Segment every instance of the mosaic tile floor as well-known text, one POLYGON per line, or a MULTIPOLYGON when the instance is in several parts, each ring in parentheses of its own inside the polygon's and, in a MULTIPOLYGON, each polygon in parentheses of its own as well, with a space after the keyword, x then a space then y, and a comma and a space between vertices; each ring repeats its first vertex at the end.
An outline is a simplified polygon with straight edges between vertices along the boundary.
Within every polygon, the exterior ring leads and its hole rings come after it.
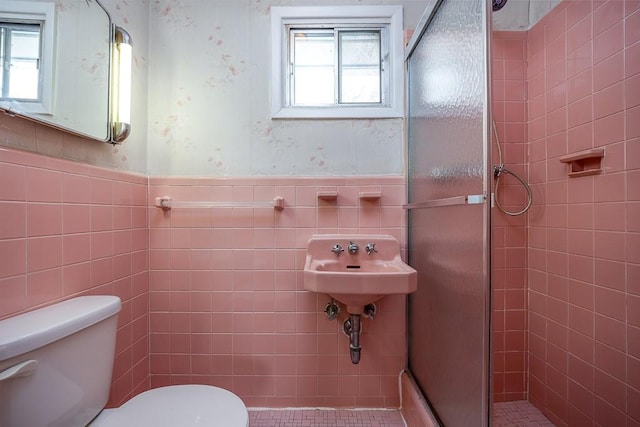
MULTIPOLYGON (((300 409, 288 410, 284 409, 268 410, 249 409, 249 415, 250 427, 405 427, 404 421, 399 411, 389 410, 330 410, 300 409)), ((494 404, 493 411, 493 420, 492 427, 555 427, 540 411, 527 401, 498 403, 494 404)))
POLYGON ((249 427, 406 427, 399 411, 389 410, 317 410, 313 409, 305 410, 255 410, 249 409, 249 427))
POLYGON ((493 427, 554 427, 554 424, 549 421, 540 411, 527 401, 517 401, 513 402, 507 402, 495 403, 493 406, 493 427))

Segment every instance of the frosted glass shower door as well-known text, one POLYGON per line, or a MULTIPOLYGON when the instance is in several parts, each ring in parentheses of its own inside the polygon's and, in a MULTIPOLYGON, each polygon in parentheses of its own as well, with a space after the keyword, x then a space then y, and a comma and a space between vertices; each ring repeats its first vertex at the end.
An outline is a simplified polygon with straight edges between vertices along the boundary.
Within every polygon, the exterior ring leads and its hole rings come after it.
POLYGON ((409 262, 418 272, 418 291, 409 297, 409 366, 412 375, 439 419, 447 427, 488 426, 489 412, 489 298, 490 208, 487 199, 490 181, 488 158, 489 144, 489 107, 487 6, 491 3, 483 0, 442 0, 428 20, 420 39, 408 57, 409 99, 408 124, 409 262))

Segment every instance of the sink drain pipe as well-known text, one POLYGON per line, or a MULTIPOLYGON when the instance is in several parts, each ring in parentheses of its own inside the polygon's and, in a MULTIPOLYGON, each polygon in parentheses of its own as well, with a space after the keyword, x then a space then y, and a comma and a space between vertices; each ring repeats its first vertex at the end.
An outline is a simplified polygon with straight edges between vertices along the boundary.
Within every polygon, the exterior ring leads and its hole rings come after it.
POLYGON ((361 348, 359 343, 360 329, 360 324, 361 316, 357 314, 350 314, 349 325, 350 347, 350 352, 351 362, 354 364, 358 364, 360 360, 361 348))

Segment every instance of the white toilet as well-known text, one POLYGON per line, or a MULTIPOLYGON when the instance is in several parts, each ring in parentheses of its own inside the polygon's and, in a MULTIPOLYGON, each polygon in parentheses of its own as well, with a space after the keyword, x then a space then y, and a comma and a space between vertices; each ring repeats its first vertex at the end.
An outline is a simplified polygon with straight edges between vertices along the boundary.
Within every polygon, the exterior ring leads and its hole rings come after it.
POLYGON ((139 394, 118 408, 101 412, 108 400, 115 350, 117 315, 121 307, 120 298, 113 296, 87 296, 79 297, 0 321, 0 427, 38 427, 42 426, 71 427, 93 426, 105 427, 152 426, 156 427, 193 426, 248 427, 248 412, 242 400, 231 392, 217 387, 201 385, 186 385, 162 387, 139 394))

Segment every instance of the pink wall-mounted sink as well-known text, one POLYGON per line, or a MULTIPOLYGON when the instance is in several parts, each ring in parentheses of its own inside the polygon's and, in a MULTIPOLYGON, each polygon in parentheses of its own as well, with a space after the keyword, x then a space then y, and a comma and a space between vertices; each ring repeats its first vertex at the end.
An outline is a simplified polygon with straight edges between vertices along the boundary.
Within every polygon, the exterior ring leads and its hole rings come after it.
POLYGON ((346 305, 348 314, 362 314, 364 306, 390 294, 406 294, 414 292, 417 288, 417 271, 402 261, 400 254, 400 245, 397 239, 389 235, 356 235, 329 234, 325 235, 313 235, 307 245, 307 253, 304 270, 304 289, 328 294, 334 299, 346 305))

